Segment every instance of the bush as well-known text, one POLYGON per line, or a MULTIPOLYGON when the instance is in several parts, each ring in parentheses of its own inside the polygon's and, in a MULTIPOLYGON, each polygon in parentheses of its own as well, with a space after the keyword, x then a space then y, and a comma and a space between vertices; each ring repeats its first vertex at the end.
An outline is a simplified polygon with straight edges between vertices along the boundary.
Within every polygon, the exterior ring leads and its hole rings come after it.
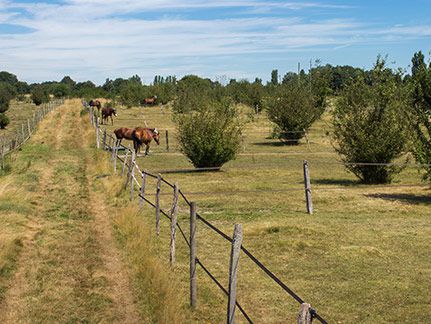
POLYGON ((195 167, 220 167, 225 163, 235 158, 241 142, 241 127, 236 109, 227 102, 212 102, 211 104, 200 106, 198 110, 187 114, 179 114, 175 116, 177 122, 178 138, 182 151, 188 158, 195 167))
POLYGON ((32 90, 31 96, 32 100, 35 105, 40 105, 43 103, 49 102, 49 95, 46 89, 44 89, 44 87, 37 85, 39 86, 35 86, 32 90))
POLYGON ((14 97, 16 93, 12 86, 6 83, 0 83, 0 113, 3 113, 9 109, 10 99, 11 101, 14 97))
POLYGON ((431 124, 429 120, 431 113, 431 63, 428 67, 424 60, 424 55, 420 52, 415 54, 412 60, 412 87, 410 107, 411 107, 412 125, 414 132, 414 139, 413 152, 416 159, 419 163, 423 164, 426 172, 424 178, 430 180, 431 180, 431 124))
POLYGON ((275 136, 287 145, 297 145, 300 139, 305 135, 305 131, 320 117, 324 110, 325 106, 325 102, 324 98, 313 94, 310 89, 305 83, 291 82, 278 86, 274 91, 273 95, 266 101, 266 107, 269 119, 277 126, 274 129, 275 136))
POLYGON ((4 129, 10 122, 9 118, 3 113, 0 113, 0 129, 4 129))
POLYGON ((367 84, 364 78, 358 78, 345 88, 336 104, 336 108, 334 112, 334 136, 338 146, 336 150, 342 156, 342 160, 347 163, 346 168, 352 172, 364 183, 387 183, 391 182, 393 175, 400 171, 401 167, 380 165, 359 165, 354 163, 378 163, 385 164, 393 162, 396 158, 400 157, 407 141, 407 123, 404 116, 407 108, 407 100, 406 88, 399 82, 390 69, 385 68, 385 60, 379 57, 370 75, 371 85, 367 84))

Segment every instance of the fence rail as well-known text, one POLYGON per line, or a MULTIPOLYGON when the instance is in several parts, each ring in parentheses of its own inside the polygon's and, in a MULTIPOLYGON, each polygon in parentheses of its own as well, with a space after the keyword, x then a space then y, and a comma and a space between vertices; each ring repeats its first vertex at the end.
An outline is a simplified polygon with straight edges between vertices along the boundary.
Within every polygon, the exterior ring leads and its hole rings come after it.
MULTIPOLYGON (((114 137, 99 128, 98 118, 90 107, 90 121, 96 130, 97 147, 101 145, 103 149, 111 152, 115 172, 117 160, 123 163, 123 170, 127 170, 125 186, 130 186, 130 200, 134 199, 134 186, 135 184, 140 207, 144 201, 155 210, 156 218, 156 233, 159 234, 160 228, 160 214, 170 221, 170 230, 171 234, 170 245, 170 260, 171 266, 175 261, 175 232, 177 228, 190 250, 190 303, 192 307, 196 307, 196 265, 200 266, 204 272, 228 298, 227 317, 227 323, 234 323, 235 318, 234 314, 236 306, 250 324, 254 322, 236 298, 236 272, 240 255, 241 254, 247 257, 290 296, 301 305, 300 312, 307 308, 309 322, 299 321, 297 323, 310 323, 314 317, 322 323, 327 323, 323 317, 310 307, 303 307, 305 301, 301 298, 249 251, 242 244, 239 237, 243 235, 238 233, 240 225, 236 225, 233 239, 196 212, 196 204, 187 198, 183 191, 179 189, 178 185, 170 182, 158 174, 154 174, 139 169, 134 152, 130 148, 118 143, 114 137), (196 254, 196 228, 194 218, 218 234, 224 239, 231 244, 232 248, 231 256, 229 288, 227 290, 203 263, 196 254), (190 207, 190 238, 188 239, 184 231, 176 219, 176 214, 180 198, 190 207), (173 201, 170 211, 163 210, 160 206, 161 187, 162 182, 172 189, 173 201), (154 202, 148 199, 149 194, 146 193, 147 177, 157 179, 157 187, 156 194, 150 194, 156 197, 154 202), (124 150, 126 154, 122 156, 117 155, 119 150, 124 150), (135 169, 141 178, 141 182, 137 179, 135 169), (102 137, 103 142, 99 143, 102 137)), ((312 190, 307 186, 305 192, 312 190)))

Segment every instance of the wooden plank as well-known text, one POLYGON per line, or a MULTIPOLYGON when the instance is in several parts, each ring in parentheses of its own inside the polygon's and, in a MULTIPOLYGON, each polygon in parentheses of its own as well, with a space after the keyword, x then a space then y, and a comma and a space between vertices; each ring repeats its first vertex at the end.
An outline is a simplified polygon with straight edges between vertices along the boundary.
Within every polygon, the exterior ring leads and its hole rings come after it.
POLYGON ((304 160, 303 165, 304 179, 305 193, 306 201, 306 205, 307 213, 309 214, 313 214, 313 208, 311 192, 311 184, 309 172, 308 163, 306 160, 304 160))
POLYGON ((96 137, 97 149, 101 148, 100 147, 100 140, 99 125, 98 118, 96 118, 96 137))
POLYGON ((160 200, 161 182, 161 174, 158 174, 157 177, 157 184, 155 202, 156 208, 155 212, 156 220, 156 234, 159 235, 160 233, 160 200))
POLYGON ((179 187, 177 183, 174 184, 173 197, 173 202, 170 215, 171 217, 171 222, 170 227, 171 231, 170 242, 170 266, 172 267, 175 263, 175 248, 176 228, 177 224, 178 208, 179 191, 179 187))
POLYGON ((107 134, 106 133, 106 129, 105 127, 103 134, 103 141, 102 139, 103 146, 103 150, 106 150, 106 138, 107 134))
MULTIPOLYGON (((135 167, 134 169, 135 159, 135 152, 133 149, 131 160, 129 174, 130 172, 130 200, 133 201, 134 195, 134 173, 135 167)), ((115 152, 115 149, 114 150, 115 152)))
POLYGON ((243 237, 242 226, 241 224, 235 224, 233 238, 231 246, 231 251, 229 269, 229 278, 228 297, 227 320, 227 324, 233 324, 235 321, 236 297, 237 279, 238 267, 242 241, 243 237))
POLYGON ((196 263, 196 210, 197 210, 195 202, 191 202, 190 209, 190 306, 195 309, 197 302, 197 286, 196 263))
POLYGON ((312 317, 310 312, 311 306, 310 304, 305 303, 301 304, 301 305, 297 320, 297 324, 311 324, 312 322, 312 317))

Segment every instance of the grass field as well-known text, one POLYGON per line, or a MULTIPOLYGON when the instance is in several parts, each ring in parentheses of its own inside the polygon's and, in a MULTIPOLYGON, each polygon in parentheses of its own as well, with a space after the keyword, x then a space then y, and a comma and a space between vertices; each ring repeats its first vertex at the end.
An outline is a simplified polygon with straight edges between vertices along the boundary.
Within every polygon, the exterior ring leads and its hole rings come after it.
MULTIPOLYGON (((422 185, 420 172, 408 167, 388 186, 363 186, 339 164, 326 133, 331 131, 329 115, 314 125, 309 135, 312 144, 303 143, 296 147, 285 147, 270 139, 270 125, 263 114, 253 120, 245 112, 246 129, 243 148, 237 159, 225 165, 220 172, 198 173, 165 173, 164 178, 177 183, 190 200, 197 202, 199 213, 231 236, 234 223, 242 223, 244 230, 244 245, 301 297, 314 306, 329 323, 404 323, 408 322, 427 323, 431 315, 431 257, 428 251, 431 240, 430 214, 431 206, 430 190, 422 185), (305 211, 302 171, 302 159, 310 162, 315 213, 309 216, 305 211)), ((29 322, 150 322, 157 323, 224 322, 227 299, 198 266, 198 308, 192 312, 188 306, 188 248, 177 232, 177 264, 169 271, 169 223, 163 218, 160 238, 154 232, 154 211, 149 205, 139 212, 136 201, 128 202, 128 193, 121 189, 125 179, 113 175, 108 153, 95 149, 95 135, 89 125, 87 115, 81 116, 79 99, 67 103, 48 115, 30 141, 10 157, 11 173, 0 178, 0 321, 6 323, 29 322)), ((276 323, 294 322, 299 306, 242 254, 238 278, 238 300, 255 322, 276 323)), ((170 152, 164 145, 152 146, 150 156, 138 159, 141 168, 153 172, 171 169, 191 169, 191 164, 179 153, 175 138, 175 128, 168 109, 162 113, 158 107, 121 109, 113 127, 107 126, 108 133, 115 127, 144 125, 143 115, 148 125, 170 131, 170 152)), ((198 221, 197 247, 199 258, 226 287, 228 279, 229 244, 198 221)), ((188 235, 188 206, 181 201, 179 223, 188 235)), ((162 185, 162 208, 169 211, 172 200, 170 188, 162 185)), ((155 180, 148 179, 148 198, 154 200, 155 180)), ((245 321, 237 311, 237 322, 245 321)))
MULTIPOLYGON (((431 210, 430 189, 422 185, 420 172, 414 168, 406 168, 389 186, 374 186, 362 185, 339 164, 330 139, 331 126, 329 113, 315 124, 309 133, 310 146, 304 142, 295 147, 282 146, 275 140, 270 139, 270 124, 264 115, 253 118, 244 113, 245 131, 243 148, 236 160, 225 165, 220 172, 198 173, 163 173, 167 180, 178 183, 189 199, 197 202, 200 213, 215 225, 231 235, 234 223, 242 223, 244 228, 244 245, 250 250, 300 296, 315 307, 329 322, 346 323, 402 323, 414 318, 422 324, 430 319, 431 257, 427 250, 431 240, 430 214, 431 210), (305 213, 302 171, 303 159, 309 160, 312 183, 315 214, 311 216, 305 213), (287 190, 274 193, 274 189, 287 190)), ((254 321, 272 323, 293 322, 298 308, 297 304, 242 255, 240 261, 238 299, 254 321)), ((162 133, 161 146, 151 145, 151 156, 139 159, 140 168, 155 173, 161 170, 188 169, 193 167, 179 151, 170 112, 154 107, 144 108, 120 109, 114 127, 107 125, 107 131, 111 132, 114 128, 144 126, 144 119, 149 127, 157 127, 162 133), (170 151, 167 153, 163 136, 166 128, 169 132, 170 151)), ((229 245, 198 222, 198 256, 226 287, 228 278, 229 245)), ((198 308, 193 318, 217 322, 223 321, 226 307, 226 298, 199 268, 198 279, 198 308)), ((183 290, 187 291, 188 254, 186 245, 181 242, 178 247, 179 259, 174 271, 184 284, 183 290)), ((164 221, 158 247, 161 258, 168 261, 169 241, 169 224, 164 221)), ((188 207, 184 203, 180 207, 180 224, 187 230, 188 207)), ((148 206, 143 213, 148 226, 154 227, 154 210, 148 206)), ((169 210, 172 197, 165 195, 162 199, 162 208, 169 210)), ((155 191, 155 182, 150 180, 148 190, 155 191)), ((162 192, 169 193, 170 189, 164 186, 162 192)), ((243 320, 238 313, 238 320, 243 320)))

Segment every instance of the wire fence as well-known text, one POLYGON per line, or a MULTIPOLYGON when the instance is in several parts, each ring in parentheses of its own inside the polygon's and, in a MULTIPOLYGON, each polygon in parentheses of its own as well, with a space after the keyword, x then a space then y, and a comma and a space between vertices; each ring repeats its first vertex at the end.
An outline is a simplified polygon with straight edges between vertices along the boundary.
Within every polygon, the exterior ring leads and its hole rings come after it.
POLYGON ((28 141, 34 132, 38 125, 44 118, 47 114, 56 108, 64 103, 64 99, 55 99, 38 107, 36 111, 33 114, 33 116, 26 119, 19 119, 25 121, 21 123, 20 127, 14 132, 12 136, 7 136, 10 138, 2 137, 0 140, 0 155, 1 161, 0 167, 3 169, 5 166, 5 157, 12 152, 17 150, 27 141, 28 141))
MULTIPOLYGON (((235 254, 238 262, 239 254, 234 252, 235 246, 259 268, 277 285, 283 289, 289 296, 302 305, 306 303, 276 275, 246 248, 241 244, 235 241, 235 236, 232 238, 211 223, 195 211, 194 204, 181 190, 177 189, 177 185, 170 182, 160 175, 141 170, 136 162, 136 156, 134 151, 127 147, 117 142, 116 138, 100 129, 98 123, 98 118, 90 108, 90 121, 96 129, 96 136, 97 146, 111 152, 111 159, 114 165, 114 171, 117 172, 117 161, 122 162, 122 175, 127 170, 126 179, 126 187, 130 187, 130 198, 133 199, 134 195, 134 186, 136 186, 140 203, 144 202, 154 208, 156 213, 156 234, 159 230, 160 214, 171 222, 171 260, 174 259, 172 252, 172 237, 175 243, 175 232, 177 228, 180 233, 182 238, 190 249, 190 257, 194 259, 190 264, 190 278, 196 273, 194 266, 199 265, 204 272, 228 298, 228 304, 234 307, 228 307, 228 323, 233 322, 229 320, 234 318, 235 307, 237 308, 249 323, 254 323, 250 315, 246 312, 244 308, 236 299, 236 277, 235 254), (198 256, 192 256, 192 249, 195 244, 195 231, 190 230, 190 236, 188 239, 184 230, 176 220, 175 210, 178 210, 178 205, 172 207, 170 211, 164 211, 160 206, 160 196, 164 194, 160 190, 160 183, 164 183, 174 191, 174 200, 177 205, 179 196, 190 207, 190 229, 193 225, 193 213, 196 220, 197 220, 216 233, 232 245, 231 254, 231 260, 229 268, 230 279, 228 288, 224 287, 211 271, 198 256), (157 188, 154 202, 146 197, 151 196, 146 192, 146 177, 157 179, 157 188), (139 173, 141 182, 135 175, 135 170, 139 173), (121 156, 117 155, 119 151, 124 151, 125 154, 121 156), (178 196, 175 200, 175 194, 178 196)), ((322 323, 327 323, 324 318, 313 309, 310 306, 308 310, 311 318, 317 319, 322 323)), ((193 297, 191 292, 191 305, 194 306, 193 297)), ((191 291, 193 291, 193 281, 191 278, 191 291)))

